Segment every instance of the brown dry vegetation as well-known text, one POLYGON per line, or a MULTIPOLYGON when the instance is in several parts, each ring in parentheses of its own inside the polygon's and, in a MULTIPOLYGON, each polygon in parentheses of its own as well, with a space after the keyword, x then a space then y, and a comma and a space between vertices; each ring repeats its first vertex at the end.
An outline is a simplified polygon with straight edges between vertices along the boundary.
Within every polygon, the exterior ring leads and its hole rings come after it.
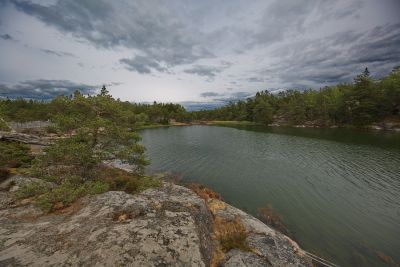
POLYGON ((291 232, 289 230, 283 222, 281 216, 275 212, 273 211, 271 203, 267 205, 258 209, 258 216, 262 222, 263 221, 266 224, 270 226, 284 234, 288 236, 292 236, 291 232))
POLYGON ((196 183, 192 183, 187 186, 197 194, 200 198, 204 199, 207 207, 213 216, 213 229, 214 249, 211 264, 212 267, 220 266, 221 263, 225 257, 226 253, 233 249, 238 249, 246 251, 250 251, 251 249, 248 245, 246 240, 248 235, 247 231, 238 217, 235 217, 232 221, 221 217, 216 214, 218 210, 225 209, 225 204, 222 200, 222 196, 209 188, 196 183))
POLYGON ((190 183, 187 187, 191 189, 193 191, 200 197, 206 201, 206 202, 211 199, 223 200, 221 195, 218 193, 212 190, 211 189, 197 183, 190 183))

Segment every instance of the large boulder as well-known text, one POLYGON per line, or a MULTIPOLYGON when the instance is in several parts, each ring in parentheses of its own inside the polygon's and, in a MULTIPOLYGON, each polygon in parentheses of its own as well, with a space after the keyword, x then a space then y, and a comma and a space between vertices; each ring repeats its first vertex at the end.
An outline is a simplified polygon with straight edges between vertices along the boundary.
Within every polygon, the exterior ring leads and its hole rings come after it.
MULTIPOLYGON (((248 241, 252 251, 230 250, 220 264, 227 266, 308 266, 309 262, 305 259, 301 249, 290 239, 265 225, 253 217, 223 202, 219 203, 218 208, 210 211, 210 205, 187 188, 163 182, 162 188, 150 189, 136 195, 113 191, 98 195, 85 197, 66 209, 50 214, 44 214, 28 201, 24 202, 16 202, 10 205, 9 201, 0 201, 0 266, 210 266, 215 248, 215 240, 213 236, 213 221, 215 216, 222 216, 227 219, 232 217, 239 218, 249 232, 248 241)), ((2 191, 0 198, 9 200, 13 193, 2 191)))

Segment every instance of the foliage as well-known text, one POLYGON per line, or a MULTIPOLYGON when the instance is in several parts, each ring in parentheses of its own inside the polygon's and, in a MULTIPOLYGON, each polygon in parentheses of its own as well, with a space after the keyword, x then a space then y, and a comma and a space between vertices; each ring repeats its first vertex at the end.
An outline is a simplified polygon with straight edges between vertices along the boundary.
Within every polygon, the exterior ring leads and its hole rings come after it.
POLYGON ((45 193, 48 191, 48 187, 44 186, 44 184, 40 182, 33 182, 23 185, 16 193, 16 197, 19 199, 23 199, 32 197, 40 195, 45 193))
POLYGON ((23 166, 24 167, 29 166, 33 158, 30 154, 30 150, 28 146, 14 142, 0 141, 0 168, 14 168, 23 166))
POLYGON ((69 180, 65 180, 58 186, 42 195, 38 196, 37 203, 39 207, 46 211, 56 210, 56 203, 60 207, 64 207, 70 205, 79 198, 86 194, 86 184, 76 183, 69 180))
MULTIPOLYGON (((140 136, 132 129, 135 123, 136 116, 134 112, 130 112, 131 104, 124 103, 111 97, 104 85, 98 96, 83 97, 77 90, 72 97, 61 96, 48 103, 28 102, 33 106, 38 105, 53 111, 52 120, 54 124, 51 131, 65 135, 53 144, 45 148, 41 154, 35 158, 31 173, 35 176, 56 184, 52 189, 41 188, 34 184, 22 188, 18 193, 21 198, 35 196, 39 206, 47 211, 55 210, 69 205, 82 196, 89 194, 96 194, 112 190, 123 190, 130 193, 135 193, 150 187, 160 186, 160 181, 150 177, 143 176, 144 167, 147 163, 144 154, 144 147, 139 144, 140 136), (118 159, 125 163, 129 163, 133 169, 133 174, 120 170, 100 167, 104 161, 108 161, 118 159)), ((20 160, 29 153, 22 145, 12 144, 13 147, 7 147, 4 160, 16 158, 20 160)), ((12 106, 12 101, 7 100, 2 102, 12 106)), ((23 101, 16 100, 21 106, 23 101)), ((8 161, 6 165, 10 165, 8 161)))
POLYGON ((108 184, 110 190, 124 191, 128 193, 136 193, 152 187, 157 187, 161 186, 161 180, 159 179, 147 176, 139 176, 133 173, 128 172, 120 169, 105 167, 101 167, 96 172, 97 180, 103 181, 108 184))
MULTIPOLYGON (((78 91, 69 96, 59 96, 50 101, 40 101, 21 99, 0 99, 0 116, 7 121, 12 121, 23 122, 41 120, 50 120, 58 123, 58 129, 52 128, 51 131, 59 131, 68 132, 79 127, 81 122, 84 122, 96 115, 101 115, 111 119, 116 115, 127 125, 132 128, 140 127, 145 125, 158 124, 169 124, 170 119, 182 122, 186 122, 190 120, 190 115, 180 104, 166 103, 168 104, 154 102, 151 104, 131 103, 113 99, 105 87, 103 87, 98 96, 91 96, 85 97, 78 91), (92 109, 95 104, 98 109, 92 109)), ((0 131, 3 124, 0 120, 0 131)))
POLYGON ((92 97, 84 97, 77 91, 72 99, 61 97, 55 100, 64 108, 62 113, 52 118, 61 132, 69 132, 73 131, 73 135, 68 138, 58 140, 57 143, 44 150, 45 154, 37 158, 35 166, 38 170, 42 170, 42 175, 59 175, 63 173, 68 173, 81 176, 86 179, 90 179, 94 169, 100 162, 117 158, 134 166, 137 173, 141 174, 147 162, 144 156, 144 147, 139 144, 140 136, 135 132, 129 130, 129 116, 127 117, 124 109, 122 109, 119 101, 112 98, 104 87, 99 95, 92 97), (64 172, 67 168, 68 172, 64 172))
POLYGON ((197 120, 249 121, 264 124, 269 124, 273 122, 295 125, 309 123, 320 126, 326 126, 338 124, 347 125, 353 125, 359 127, 383 120, 388 117, 400 117, 400 71, 395 68, 389 75, 380 80, 376 81, 371 78, 367 68, 362 74, 357 76, 352 84, 341 84, 334 86, 321 88, 320 90, 303 90, 305 91, 291 90, 283 91, 276 94, 272 94, 267 91, 259 92, 253 97, 243 101, 239 101, 214 110, 205 110, 192 113, 192 119, 197 120))
POLYGON ((216 217, 214 221, 214 233, 222 249, 225 253, 233 249, 238 249, 246 251, 249 251, 250 249, 246 241, 248 234, 245 228, 238 217, 233 220, 229 221, 221 217, 216 217))
POLYGON ((10 129, 8 125, 5 120, 1 117, 0 118, 0 131, 9 131, 10 129))

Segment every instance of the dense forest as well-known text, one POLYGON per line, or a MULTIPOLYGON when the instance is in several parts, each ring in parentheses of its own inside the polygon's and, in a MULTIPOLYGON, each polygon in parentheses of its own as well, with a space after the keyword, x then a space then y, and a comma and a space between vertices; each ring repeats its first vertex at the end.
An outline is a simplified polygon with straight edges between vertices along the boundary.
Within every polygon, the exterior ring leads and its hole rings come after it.
MULTIPOLYGON (((288 90, 273 94, 266 91, 258 92, 255 96, 248 99, 230 103, 218 109, 187 112, 183 106, 171 103, 165 104, 161 103, 145 104, 116 100, 109 96, 116 108, 122 112, 124 121, 132 127, 142 127, 146 125, 167 124, 172 120, 181 122, 219 120, 234 121, 249 121, 267 125, 272 123, 290 125, 308 124, 321 126, 346 125, 363 126, 386 119, 398 121, 400 117, 400 67, 396 67, 390 74, 379 80, 374 80, 367 69, 355 78, 353 83, 341 84, 316 90, 288 90)), ((74 129, 86 115, 89 103, 96 102, 97 96, 84 96, 77 90, 73 95, 57 97, 51 101, 40 101, 21 99, 0 99, 0 117, 7 121, 15 121, 19 122, 39 120, 47 120, 56 121, 66 129, 74 129)), ((99 95, 109 95, 107 90, 104 86, 99 95)))
POLYGON ((199 120, 221 120, 250 121, 263 124, 269 124, 273 123, 295 125, 308 123, 321 126, 338 125, 348 125, 363 126, 374 122, 378 122, 388 118, 398 121, 400 114, 400 67, 396 67, 390 74, 380 80, 373 80, 370 75, 368 68, 361 74, 357 76, 352 84, 340 84, 336 86, 322 88, 319 90, 307 90, 303 91, 293 90, 282 91, 277 94, 272 94, 267 91, 258 92, 255 96, 244 101, 239 101, 217 109, 205 111, 192 112, 192 119, 199 120))

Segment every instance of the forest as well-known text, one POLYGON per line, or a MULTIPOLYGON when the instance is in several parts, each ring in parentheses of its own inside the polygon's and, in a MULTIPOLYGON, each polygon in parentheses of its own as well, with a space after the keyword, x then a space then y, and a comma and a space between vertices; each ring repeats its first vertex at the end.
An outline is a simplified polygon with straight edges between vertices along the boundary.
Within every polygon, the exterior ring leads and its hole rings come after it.
POLYGON ((263 91, 256 93, 255 97, 229 104, 220 108, 212 110, 193 112, 191 118, 195 120, 216 120, 239 121, 250 121, 267 125, 273 123, 292 125, 296 125, 309 123, 320 126, 342 125, 363 126, 386 119, 398 121, 400 114, 400 67, 396 67, 390 74, 379 80, 375 80, 371 77, 368 69, 356 77, 353 83, 339 84, 335 86, 322 88, 318 90, 306 90, 302 91, 294 90, 290 90, 282 91, 276 94, 272 94, 267 91, 263 91))
MULTIPOLYGON (((182 105, 170 103, 165 104, 155 102, 151 104, 133 103, 112 98, 104 86, 99 95, 107 95, 117 110, 123 113, 124 122, 135 128, 139 128, 148 125, 168 124, 173 120, 180 122, 203 121, 248 121, 260 124, 268 125, 273 123, 281 125, 293 125, 310 124, 319 126, 346 125, 361 127, 384 120, 399 121, 400 113, 400 67, 395 67, 391 73, 379 80, 373 80, 368 69, 354 78, 353 83, 344 83, 315 90, 287 90, 274 94, 267 91, 260 91, 253 97, 238 101, 216 109, 187 112, 182 105)), ((22 99, 0 99, 0 115, 4 120, 19 122, 41 120, 57 121, 66 130, 75 128, 86 115, 88 107, 99 96, 84 96, 78 90, 71 96, 59 96, 50 101, 42 101, 22 99)))

